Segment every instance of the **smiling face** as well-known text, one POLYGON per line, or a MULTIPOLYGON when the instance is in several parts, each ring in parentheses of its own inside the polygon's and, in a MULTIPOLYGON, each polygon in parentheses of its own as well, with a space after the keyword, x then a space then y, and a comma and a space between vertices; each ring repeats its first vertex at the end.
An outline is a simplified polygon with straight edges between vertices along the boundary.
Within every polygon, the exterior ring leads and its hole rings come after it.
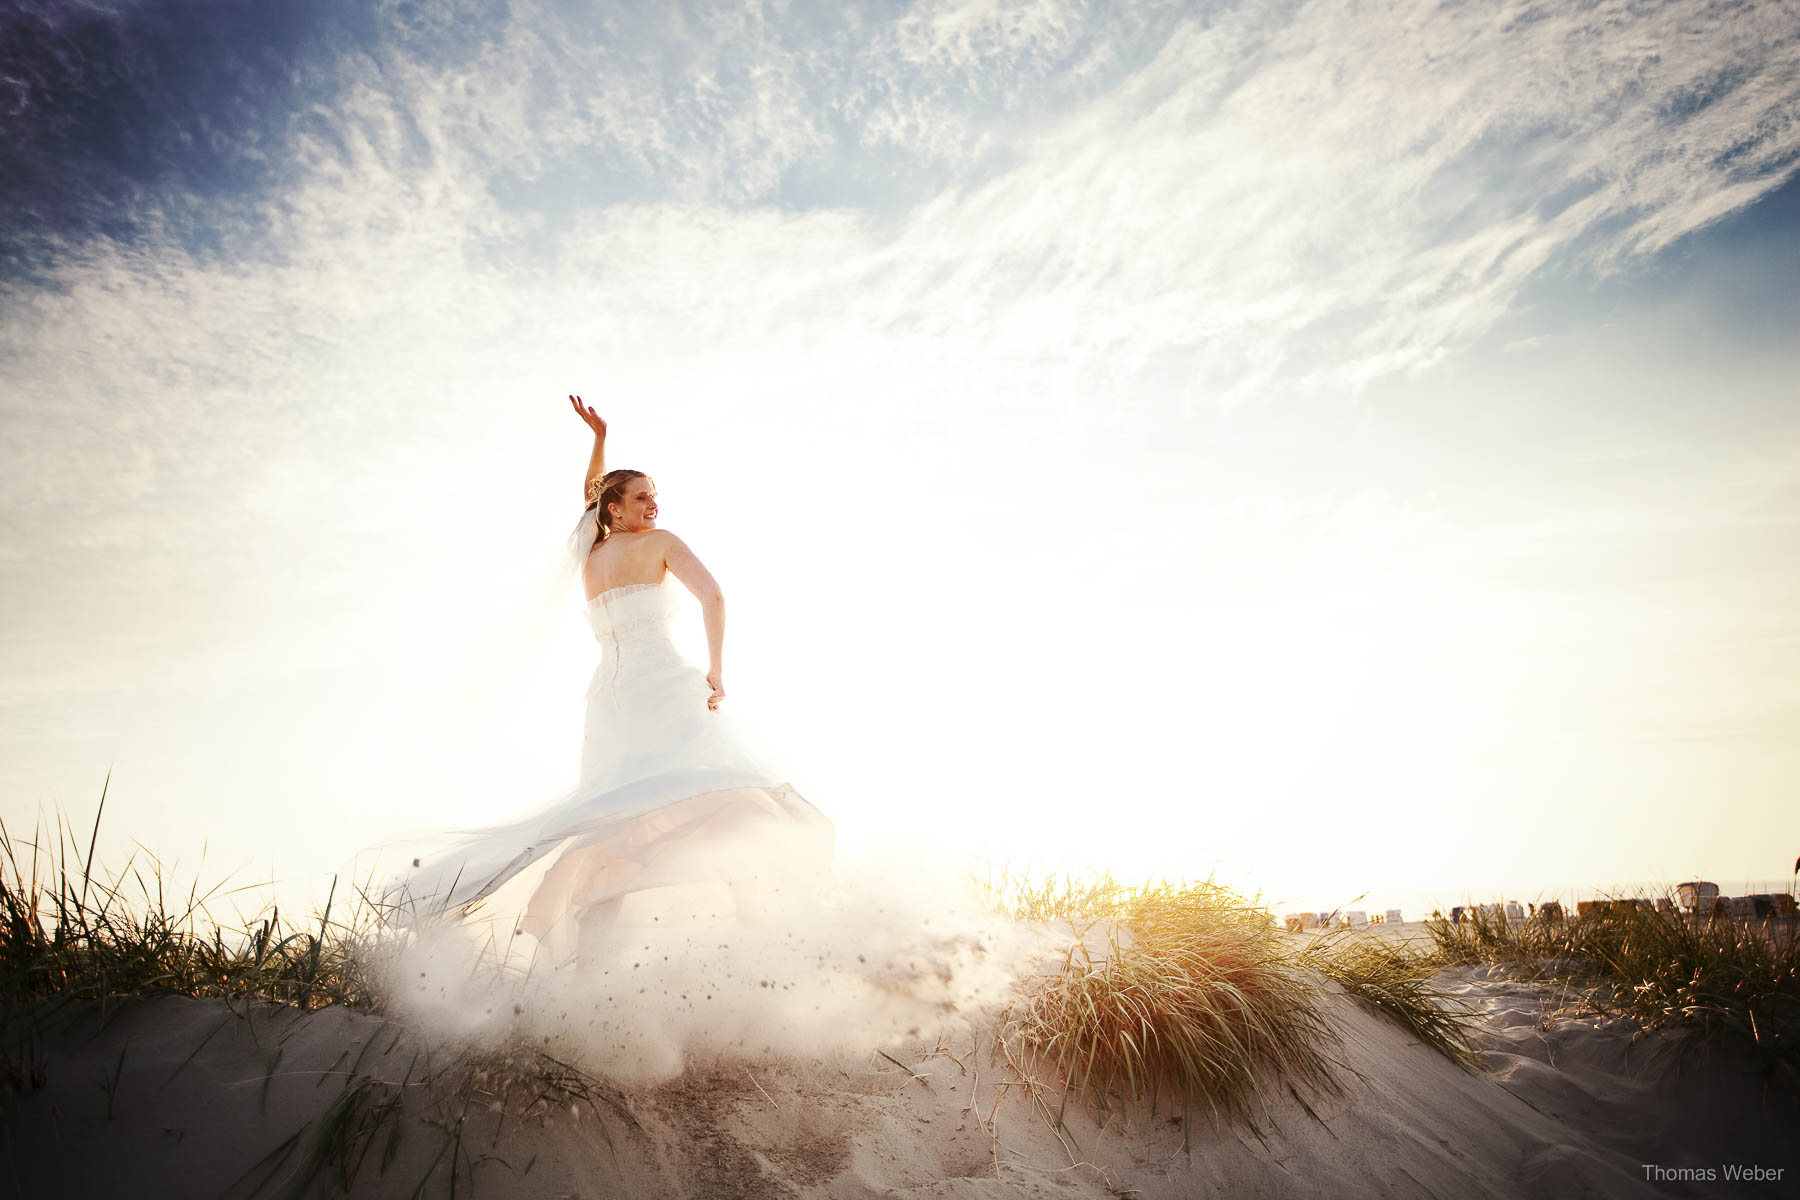
POLYGON ((658 510, 654 482, 649 476, 637 476, 627 481, 620 490, 621 496, 619 500, 607 502, 611 529, 616 532, 638 532, 654 528, 658 510))

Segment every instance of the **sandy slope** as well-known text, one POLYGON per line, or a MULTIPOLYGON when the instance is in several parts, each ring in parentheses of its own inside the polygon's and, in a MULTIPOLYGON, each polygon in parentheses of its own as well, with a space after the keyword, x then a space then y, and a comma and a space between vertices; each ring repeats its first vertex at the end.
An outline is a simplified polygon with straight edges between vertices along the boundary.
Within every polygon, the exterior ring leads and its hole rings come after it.
MULTIPOLYGON (((1642 1039, 1588 1020, 1544 1023, 1541 994, 1476 970, 1447 971, 1445 979, 1487 1014, 1490 1074, 1467 1073, 1343 999, 1345 1094, 1310 1098, 1315 1118, 1290 1097, 1274 1104, 1265 1143, 1199 1116, 1186 1154, 1181 1126, 1165 1112, 1099 1129, 1091 1115, 1071 1109, 1060 1137, 974 1036, 941 1048, 925 1039, 893 1052, 918 1078, 877 1054, 805 1060, 747 1052, 693 1064, 675 1080, 620 1091, 637 1127, 602 1105, 610 1151, 591 1112, 558 1107, 541 1122, 497 1121, 479 1087, 407 1089, 393 1160, 379 1172, 385 1128, 354 1178, 354 1196, 405 1196, 434 1170, 428 1195, 448 1195, 448 1134, 462 1113, 462 1195, 470 1162, 494 1154, 473 1169, 478 1195, 547 1197, 850 1197, 1567 1196, 1800 1195, 1800 1160, 1785 1135, 1797 1126, 1795 1100, 1766 1096, 1746 1063, 1676 1039, 1642 1039), (1646 1182, 1642 1163, 1716 1166, 1726 1160, 1784 1169, 1782 1180, 1751 1185, 1646 1182)), ((35 1053, 44 1085, 8 1088, 0 1131, 0 1197, 251 1195, 258 1162, 299 1134, 289 1169, 353 1077, 398 1083, 433 1073, 433 1061, 399 1027, 356 1012, 255 1009, 246 1020, 217 1002, 168 997, 129 1004, 101 1021, 90 1011, 45 1034, 35 1053)), ((332 1194, 325 1179, 304 1194, 332 1194)))

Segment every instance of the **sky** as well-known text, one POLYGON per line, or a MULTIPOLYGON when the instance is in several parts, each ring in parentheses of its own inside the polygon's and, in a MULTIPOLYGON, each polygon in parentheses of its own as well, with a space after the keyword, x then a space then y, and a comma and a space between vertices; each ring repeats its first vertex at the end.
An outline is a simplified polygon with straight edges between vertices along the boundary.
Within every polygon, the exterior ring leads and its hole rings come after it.
MULTIPOLYGON (((584 684, 598 654, 569 583, 552 632, 539 620, 590 448, 565 396, 578 392, 610 422, 609 463, 651 473, 662 512, 726 591, 726 700, 838 827, 841 845, 1050 870, 1217 878, 1285 907, 1547 894, 1651 880, 1783 881, 1800 846, 1800 347, 1800 6, 1791 3, 693 4, 14 0, 0 21, 0 815, 14 840, 61 817, 86 835, 110 771, 96 860, 153 854, 172 872, 320 897, 361 849, 400 832, 511 820, 574 780, 584 684)), ((703 659, 697 606, 682 627, 703 659)))

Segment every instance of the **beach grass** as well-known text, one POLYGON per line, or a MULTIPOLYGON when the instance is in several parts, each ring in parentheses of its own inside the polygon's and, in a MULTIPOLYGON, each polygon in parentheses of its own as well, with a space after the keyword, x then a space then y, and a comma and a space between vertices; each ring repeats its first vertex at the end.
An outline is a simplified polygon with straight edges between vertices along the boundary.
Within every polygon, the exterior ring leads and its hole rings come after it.
MULTIPOLYGON (((42 1033, 59 1019, 96 1009, 102 1017, 135 1000, 167 995, 220 1000, 240 1019, 250 1019, 257 1005, 312 1011, 336 1005, 394 1019, 381 968, 398 941, 382 924, 380 907, 361 888, 344 900, 333 885, 324 909, 295 925, 273 903, 236 926, 214 922, 208 907, 253 888, 190 887, 184 896, 170 895, 161 865, 150 855, 103 879, 93 860, 106 789, 84 848, 59 817, 53 843, 39 835, 21 844, 0 821, 0 1079, 15 1092, 45 1086, 42 1033)), ((273 1147, 240 1181, 256 1195, 300 1196, 317 1180, 330 1177, 346 1191, 371 1158, 381 1174, 388 1171, 403 1123, 440 1130, 443 1144, 409 1194, 424 1195, 429 1184, 468 1194, 478 1165, 506 1160, 480 1153, 467 1128, 472 1111, 500 1124, 547 1120, 555 1114, 592 1114, 589 1124, 610 1148, 610 1124, 636 1121, 611 1084, 538 1046, 516 1041, 501 1045, 426 1045, 413 1055, 403 1080, 384 1079, 355 1065, 325 1073, 338 1089, 322 1113, 273 1147)))
POLYGON ((1541 911, 1522 921, 1508 919, 1500 909, 1473 907, 1457 923, 1440 917, 1426 922, 1439 960, 1448 964, 1504 963, 1533 977, 1563 982, 1578 999, 1576 1007, 1599 1014, 1626 1017, 1646 1030, 1687 1028, 1745 1043, 1791 1080, 1800 1069, 1800 923, 1790 918, 1751 918, 1682 912, 1673 901, 1659 909, 1653 897, 1616 897, 1583 915, 1541 911))
POLYGON ((100 879, 92 857, 107 798, 104 788, 86 851, 59 817, 54 844, 46 847, 40 835, 21 845, 0 821, 0 995, 13 1003, 42 1000, 60 1004, 162 993, 270 1002, 310 1009, 331 1005, 379 1008, 379 991, 367 967, 378 914, 363 896, 339 899, 335 883, 324 910, 295 925, 272 903, 237 930, 213 922, 208 907, 249 888, 227 890, 223 882, 202 893, 196 881, 184 897, 168 895, 162 865, 147 853, 141 864, 135 856, 115 878, 100 879))
POLYGON ((1429 978, 1437 963, 1407 949, 1344 933, 1299 941, 1280 930, 1269 909, 1209 880, 1125 886, 1109 875, 1030 880, 1003 874, 976 880, 991 908, 1032 922, 1067 922, 1074 938, 1059 967, 1025 983, 1021 1000, 1003 1015, 1001 1037, 1016 1036, 1033 1062, 1048 1065, 1065 1086, 1058 1122, 1070 1095, 1083 1097, 1102 1119, 1143 1102, 1153 1119, 1164 1101, 1187 1120, 1196 1109, 1255 1130, 1268 1114, 1272 1094, 1288 1095, 1305 1105, 1307 1096, 1339 1092, 1341 1073, 1334 1053, 1341 1035, 1329 1001, 1331 983, 1465 1066, 1479 1062, 1469 1043, 1472 1016, 1429 978))
POLYGON ((1316 934, 1303 953, 1307 965, 1337 983, 1366 1006, 1410 1032, 1418 1040, 1465 1067, 1478 1068, 1483 1061, 1470 1042, 1475 1020, 1469 1007, 1443 988, 1436 978, 1441 965, 1435 957, 1362 931, 1340 928, 1316 934))

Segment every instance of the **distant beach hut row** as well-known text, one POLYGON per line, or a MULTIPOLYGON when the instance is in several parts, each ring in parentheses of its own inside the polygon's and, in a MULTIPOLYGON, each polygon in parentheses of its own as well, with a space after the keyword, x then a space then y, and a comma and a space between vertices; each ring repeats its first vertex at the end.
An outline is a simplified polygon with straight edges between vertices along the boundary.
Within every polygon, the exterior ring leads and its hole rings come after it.
MULTIPOLYGON (((1785 893, 1763 893, 1738 896, 1721 896, 1719 886, 1709 881, 1696 880, 1677 884, 1674 899, 1666 896, 1654 898, 1655 911, 1667 913, 1678 910, 1691 914, 1759 919, 1800 919, 1800 910, 1793 895, 1785 893)), ((1642 908, 1649 908, 1653 902, 1643 899, 1626 901, 1594 901, 1578 906, 1584 911, 1601 911, 1609 904, 1634 904, 1642 908)))
POLYGON ((1403 923, 1403 911, 1395 907, 1372 915, 1365 910, 1339 910, 1290 914, 1285 917, 1285 928, 1290 932, 1302 932, 1335 927, 1340 928, 1366 928, 1372 925, 1390 924, 1395 925, 1403 923))
POLYGON ((1760 919, 1775 918, 1789 920, 1800 918, 1800 908, 1792 894, 1755 894, 1755 895, 1715 898, 1711 910, 1714 915, 1760 919))
MULTIPOLYGON (((1626 906, 1663 913, 1683 912, 1694 914, 1753 919, 1800 919, 1800 910, 1793 895, 1780 893, 1725 897, 1715 883, 1695 880, 1678 884, 1673 897, 1584 900, 1576 903, 1576 915, 1583 919, 1626 906)), ((1477 918, 1488 922, 1562 919, 1566 914, 1561 902, 1554 900, 1526 905, 1513 900, 1452 907, 1448 916, 1453 925, 1477 918)), ((1336 910, 1287 914, 1283 920, 1288 932, 1303 932, 1332 928, 1366 928, 1372 925, 1404 923, 1400 908, 1372 914, 1365 910, 1336 910)), ((1441 916, 1441 912, 1432 912, 1433 919, 1441 916)))
MULTIPOLYGON (((1665 913, 1680 911, 1691 914, 1759 919, 1795 919, 1800 916, 1794 896, 1787 894, 1759 894, 1735 897, 1720 896, 1718 885, 1707 881, 1690 881, 1678 885, 1674 897, 1597 899, 1576 902, 1576 916, 1584 919, 1624 908, 1665 913)), ((1541 919, 1552 920, 1565 916, 1561 903, 1555 900, 1522 908, 1517 901, 1452 907, 1450 915, 1452 925, 1478 918, 1484 921, 1541 919)))
POLYGON ((1508 901, 1466 906, 1456 906, 1451 909, 1450 918, 1453 925, 1479 915, 1483 920, 1497 922, 1503 918, 1508 921, 1523 921, 1530 917, 1543 917, 1547 919, 1563 915, 1560 902, 1550 901, 1540 906, 1534 903, 1528 907, 1520 905, 1518 901, 1508 901))

